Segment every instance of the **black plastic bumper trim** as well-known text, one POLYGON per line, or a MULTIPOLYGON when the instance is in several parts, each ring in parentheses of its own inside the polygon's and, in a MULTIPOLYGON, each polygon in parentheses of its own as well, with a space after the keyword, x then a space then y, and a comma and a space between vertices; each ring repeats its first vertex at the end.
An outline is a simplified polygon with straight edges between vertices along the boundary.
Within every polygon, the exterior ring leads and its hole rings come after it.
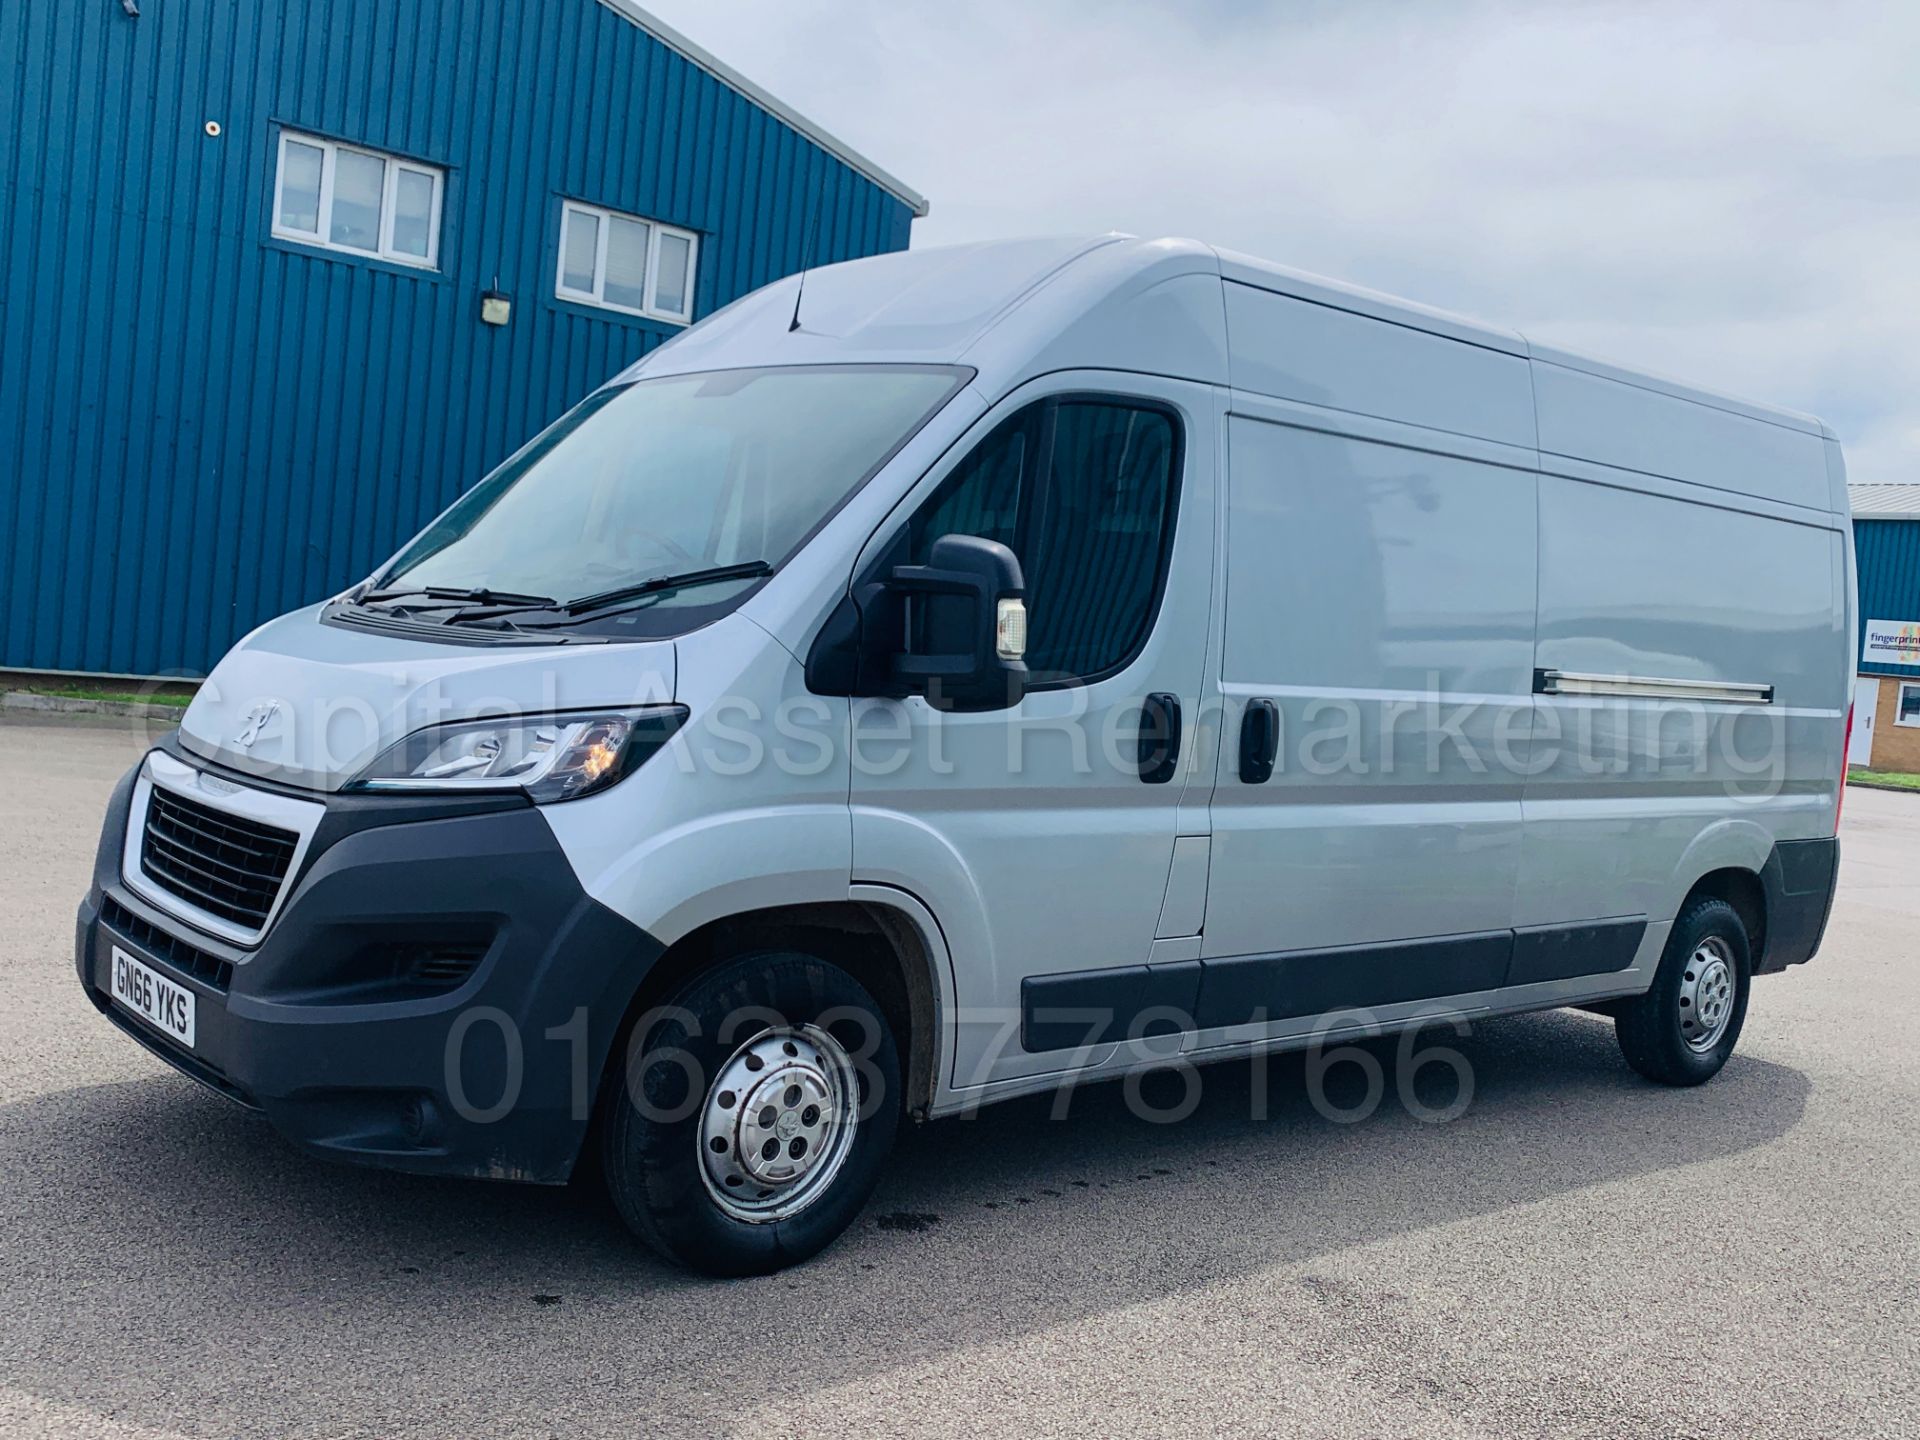
POLYGON ((663 948, 657 940, 587 895, 543 816, 531 805, 447 810, 390 800, 364 805, 329 797, 321 830, 331 838, 295 879, 273 926, 255 949, 243 950, 206 940, 125 890, 119 873, 135 772, 128 772, 110 799, 91 890, 77 915, 75 969, 91 1002, 134 1039, 186 1074, 264 1113, 278 1131, 306 1150, 332 1158, 423 1172, 557 1182, 568 1178, 587 1127, 593 1090, 632 997, 663 948), (227 971, 224 977, 188 976, 197 1002, 194 1051, 145 1033, 109 999, 111 951, 116 945, 173 972, 167 938, 194 943, 227 971), (470 934, 492 936, 476 968, 428 995, 415 975, 400 984, 380 942, 445 940, 470 934), (487 1023, 455 1026, 481 1008, 487 1023), (574 1078, 585 1071, 589 1088, 583 1097, 574 1078), (118 928, 102 918, 117 906, 118 928))
POLYGON ((1392 942, 1189 961, 1171 965, 1139 965, 1030 977, 1022 981, 1022 1046, 1028 1052, 1090 1047, 1120 1039, 1292 1019, 1615 972, 1630 968, 1647 927, 1645 916, 1624 916, 1562 924, 1429 937, 1392 942))
POLYGON ((1203 963, 1193 960, 1024 978, 1022 982, 1022 1046, 1029 1052, 1100 1046, 1118 1040, 1147 1038, 1184 1031, 1197 1003, 1203 963))
POLYGON ((1498 988, 1504 982, 1515 941, 1511 929, 1394 942, 1203 961, 1204 973, 1195 1024, 1203 1030, 1267 1020, 1283 1020, 1359 1008, 1367 1008, 1498 988))
POLYGON ((1630 968, 1648 925, 1645 916, 1629 916, 1563 925, 1517 928, 1512 963, 1504 983, 1509 986, 1575 978, 1630 968))
POLYGON ((1766 902, 1765 942, 1754 973, 1775 973, 1813 958, 1823 938, 1837 884, 1840 846, 1837 837, 1776 842, 1759 874, 1766 902))

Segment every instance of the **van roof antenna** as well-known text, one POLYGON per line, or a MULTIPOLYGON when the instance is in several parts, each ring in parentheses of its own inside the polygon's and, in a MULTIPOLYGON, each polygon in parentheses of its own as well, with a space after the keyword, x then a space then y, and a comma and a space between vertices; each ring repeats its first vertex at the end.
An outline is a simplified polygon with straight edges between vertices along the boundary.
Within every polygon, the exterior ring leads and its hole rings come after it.
POLYGON ((789 326, 789 334, 801 330, 800 315, 800 307, 804 292, 804 285, 807 271, 803 268, 800 274, 796 294, 795 304, 789 326))
POLYGON ((819 215, 819 191, 816 187, 810 206, 807 234, 803 250, 802 261, 794 308, 789 327, 789 334, 801 330, 800 311, 806 277, 811 265, 819 215))

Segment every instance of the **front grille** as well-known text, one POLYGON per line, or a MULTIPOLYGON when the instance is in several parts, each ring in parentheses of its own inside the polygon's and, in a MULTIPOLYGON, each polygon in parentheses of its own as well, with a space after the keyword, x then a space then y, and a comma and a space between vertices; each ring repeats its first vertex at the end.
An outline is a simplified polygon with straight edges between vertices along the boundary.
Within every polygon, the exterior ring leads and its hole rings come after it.
POLYGON ((101 908, 101 919, 103 923, 173 969, 223 993, 229 989, 234 969, 230 963, 162 930, 136 915, 110 896, 105 898, 101 908))
POLYGON ((141 854, 141 865, 147 875, 180 898, 213 915, 253 931, 263 927, 288 873, 298 838, 294 833, 218 810, 155 785, 151 790, 141 854))

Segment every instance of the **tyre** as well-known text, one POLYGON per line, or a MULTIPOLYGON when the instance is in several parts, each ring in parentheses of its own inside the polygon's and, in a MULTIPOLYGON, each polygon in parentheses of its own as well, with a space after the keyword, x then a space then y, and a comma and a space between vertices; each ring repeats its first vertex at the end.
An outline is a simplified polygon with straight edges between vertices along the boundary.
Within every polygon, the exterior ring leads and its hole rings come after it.
POLYGON ((696 1271, 725 1276, 764 1274, 809 1258, 835 1239, 865 1206, 892 1144, 902 1107, 898 1047, 881 1008, 863 986, 844 970, 816 956, 781 951, 738 957, 694 979, 664 1007, 638 1019, 609 1082, 601 1158, 611 1199, 629 1227, 665 1258, 696 1271))
POLYGON ((1643 1077, 1675 1087, 1701 1084, 1718 1073, 1734 1049, 1745 1019, 1752 977, 1748 933, 1738 913, 1723 900, 1703 897, 1690 902, 1676 919, 1651 988, 1642 996, 1621 1002, 1616 1017, 1616 1036, 1625 1058, 1643 1077))

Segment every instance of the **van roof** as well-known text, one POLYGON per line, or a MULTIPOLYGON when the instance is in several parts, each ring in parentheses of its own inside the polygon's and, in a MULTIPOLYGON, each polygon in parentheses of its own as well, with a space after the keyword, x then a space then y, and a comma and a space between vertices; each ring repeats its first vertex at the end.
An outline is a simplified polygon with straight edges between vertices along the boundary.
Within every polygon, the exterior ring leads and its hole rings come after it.
MULTIPOLYGON (((818 363, 831 360, 960 364, 970 349, 1022 299, 1072 265, 1099 250, 1140 245, 1117 236, 992 241, 896 252, 820 267, 778 281, 737 300, 650 354, 635 367, 653 374, 738 366, 818 363)), ((1194 246, 1195 259, 1213 269, 1211 253, 1194 246)), ((1089 292, 1081 302, 1091 309, 1103 296, 1089 292)))
MULTIPOLYGON (((1146 240, 1117 233, 1098 236, 1013 239, 917 249, 849 261, 788 277, 740 299, 644 358, 627 375, 833 361, 966 364, 1013 357, 1045 347, 1060 331, 1182 275, 1204 275, 1598 377, 1826 438, 1834 433, 1814 416, 1745 400, 1537 341, 1515 330, 1187 239, 1146 240), (1044 305, 1015 307, 1044 293, 1044 305)), ((1102 369, 1100 357, 1090 353, 1080 364, 1102 369)))

